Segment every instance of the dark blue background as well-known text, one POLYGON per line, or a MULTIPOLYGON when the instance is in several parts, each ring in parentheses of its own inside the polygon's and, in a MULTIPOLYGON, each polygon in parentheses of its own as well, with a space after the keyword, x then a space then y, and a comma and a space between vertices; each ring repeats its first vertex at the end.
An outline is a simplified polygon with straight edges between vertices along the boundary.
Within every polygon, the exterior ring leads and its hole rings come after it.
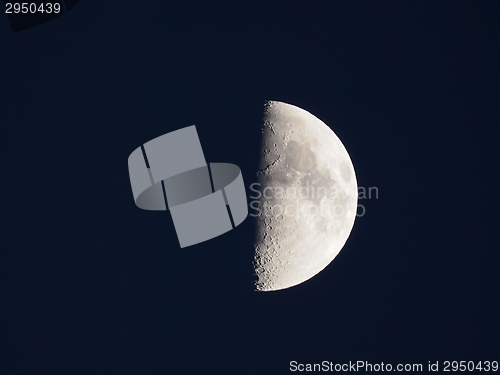
POLYGON ((500 360, 498 201, 498 131, 500 123, 500 1, 380 1, 234 3, 230 4, 111 1, 82 1, 69 13, 43 25, 13 35, 4 16, 1 22, 0 104, 3 214, 0 268, 0 373, 5 374, 184 374, 276 374, 289 372, 289 361, 311 363, 325 360, 337 363, 360 360, 375 363, 423 363, 450 360, 500 360), (126 158, 139 145, 164 133, 196 124, 207 161, 235 163, 241 167, 247 188, 254 179, 258 151, 258 128, 265 99, 284 101, 311 112, 333 128, 351 155, 360 187, 378 186, 379 199, 364 200, 366 215, 357 219, 344 249, 324 271, 301 285, 280 292, 256 293, 252 285, 252 218, 224 236, 180 250, 169 213, 141 211, 133 203, 126 158))

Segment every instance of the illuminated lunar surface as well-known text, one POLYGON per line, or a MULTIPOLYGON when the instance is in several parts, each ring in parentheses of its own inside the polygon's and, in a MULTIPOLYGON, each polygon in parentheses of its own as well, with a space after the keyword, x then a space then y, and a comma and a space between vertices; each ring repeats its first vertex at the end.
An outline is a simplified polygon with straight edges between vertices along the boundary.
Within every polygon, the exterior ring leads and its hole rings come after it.
POLYGON ((320 120, 308 112, 292 105, 274 101, 265 104, 262 138, 260 169, 257 174, 258 185, 253 185, 250 196, 251 205, 250 214, 257 217, 254 264, 256 278, 255 285, 257 291, 273 291, 291 287, 309 279, 325 268, 337 255, 344 245, 352 229, 356 215, 357 199, 357 184, 353 165, 345 148, 333 131, 320 120))

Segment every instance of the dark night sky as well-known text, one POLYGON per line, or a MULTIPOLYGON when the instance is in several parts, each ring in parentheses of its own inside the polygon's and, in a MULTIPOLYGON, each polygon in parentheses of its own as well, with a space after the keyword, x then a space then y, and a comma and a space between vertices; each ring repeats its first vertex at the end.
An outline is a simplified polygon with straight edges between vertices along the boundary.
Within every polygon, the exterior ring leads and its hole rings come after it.
POLYGON ((498 148, 500 119, 500 1, 350 1, 229 4, 113 1, 81 1, 72 11, 48 23, 17 33, 10 32, 7 17, 1 18, 0 109, 3 169, 3 217, 0 266, 0 374, 288 374, 290 363, 369 361, 373 363, 423 363, 451 360, 500 361, 498 148), (208 162, 231 162, 241 167, 247 188, 253 182, 258 150, 258 129, 265 99, 277 100, 300 106, 328 124, 344 143, 352 158, 359 186, 379 188, 379 199, 362 200, 367 214, 358 218, 343 250, 324 271, 301 285, 280 292, 260 293, 252 291, 252 218, 227 234, 192 247, 180 249, 169 213, 139 210, 133 203, 126 159, 136 147, 158 136, 195 123, 208 162))

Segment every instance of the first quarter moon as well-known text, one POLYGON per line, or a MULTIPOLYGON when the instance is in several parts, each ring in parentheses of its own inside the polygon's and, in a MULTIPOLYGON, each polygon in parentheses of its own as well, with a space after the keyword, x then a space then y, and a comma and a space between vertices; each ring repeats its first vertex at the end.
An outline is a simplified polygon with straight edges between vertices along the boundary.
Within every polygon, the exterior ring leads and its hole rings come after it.
POLYGON ((254 264, 256 278, 255 285, 257 291, 272 291, 288 288, 306 281, 324 269, 339 253, 349 236, 355 220, 357 204, 357 184, 353 164, 342 142, 326 124, 308 112, 295 106, 275 101, 268 101, 265 106, 262 130, 260 169, 257 174, 258 187, 255 191, 259 200, 257 222, 254 245, 255 249, 254 264))

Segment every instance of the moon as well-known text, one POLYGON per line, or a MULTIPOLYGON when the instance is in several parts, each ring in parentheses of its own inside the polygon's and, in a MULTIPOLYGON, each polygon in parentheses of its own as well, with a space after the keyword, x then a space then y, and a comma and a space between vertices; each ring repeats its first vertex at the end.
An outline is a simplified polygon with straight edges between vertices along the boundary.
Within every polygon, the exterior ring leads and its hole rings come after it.
POLYGON ((256 184, 251 185, 250 211, 256 219, 254 266, 256 279, 255 284, 256 291, 275 291, 295 286, 313 277, 325 268, 339 253, 349 236, 355 220, 358 199, 355 171, 348 153, 341 141, 327 125, 307 111, 292 105, 276 101, 267 101, 264 110, 260 163, 256 184))

